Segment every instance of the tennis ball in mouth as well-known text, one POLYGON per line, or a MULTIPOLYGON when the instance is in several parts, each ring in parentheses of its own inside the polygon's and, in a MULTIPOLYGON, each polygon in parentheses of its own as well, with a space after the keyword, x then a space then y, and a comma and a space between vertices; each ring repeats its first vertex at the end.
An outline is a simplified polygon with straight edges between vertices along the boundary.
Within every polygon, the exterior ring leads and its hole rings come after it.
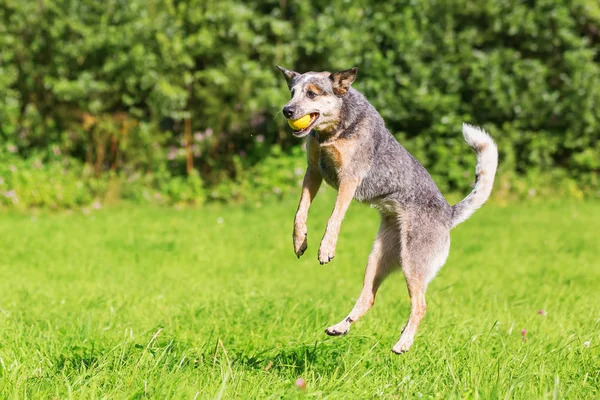
POLYGON ((311 119, 310 114, 308 114, 296 120, 288 120, 288 123, 291 128, 295 130, 301 130, 309 126, 311 122, 311 119))

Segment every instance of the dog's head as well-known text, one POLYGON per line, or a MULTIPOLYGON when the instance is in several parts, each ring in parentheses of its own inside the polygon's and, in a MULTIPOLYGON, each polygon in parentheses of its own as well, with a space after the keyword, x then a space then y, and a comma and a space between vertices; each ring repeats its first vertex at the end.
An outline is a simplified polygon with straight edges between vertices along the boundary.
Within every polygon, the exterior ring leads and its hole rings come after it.
POLYGON ((295 129, 293 122, 289 124, 294 130, 293 134, 297 137, 306 137, 312 129, 322 132, 333 131, 339 125, 343 98, 356 78, 357 68, 353 68, 345 71, 332 73, 328 72, 309 72, 302 74, 276 66, 284 75, 291 93, 291 99, 283 108, 283 114, 289 121, 295 121, 305 117, 306 121, 302 120, 301 129, 295 129), (304 126, 307 121, 308 125, 304 126))

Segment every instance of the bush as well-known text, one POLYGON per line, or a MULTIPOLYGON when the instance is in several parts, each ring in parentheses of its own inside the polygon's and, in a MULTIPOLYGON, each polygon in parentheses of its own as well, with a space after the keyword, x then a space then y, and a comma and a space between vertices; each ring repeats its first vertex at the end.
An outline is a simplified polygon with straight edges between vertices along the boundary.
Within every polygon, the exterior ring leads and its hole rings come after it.
POLYGON ((94 200, 94 192, 103 191, 102 186, 103 182, 92 178, 89 174, 83 173, 79 174, 74 171, 82 170, 83 165, 76 160, 59 160, 43 163, 39 158, 23 159, 0 152, 4 162, 0 164, 0 207, 8 207, 22 209, 29 207, 43 207, 55 209, 60 208, 73 208, 88 205, 94 200))
MULTIPOLYGON (((356 87, 363 91, 384 117, 391 132, 426 165, 443 191, 467 191, 472 181, 473 156, 459 134, 463 120, 486 127, 498 142, 501 151, 499 175, 515 191, 522 182, 560 182, 583 193, 597 193, 600 167, 600 7, 595 0, 479 1, 395 0, 386 2, 333 0, 328 2, 259 0, 251 3, 229 0, 153 1, 43 0, 45 1, 0 1, 0 148, 16 150, 0 161, 2 170, 17 164, 28 170, 14 182, 41 179, 71 169, 60 176, 84 186, 69 200, 77 204, 88 202, 100 193, 147 200, 162 196, 164 201, 200 203, 206 200, 238 200, 288 185, 297 178, 279 175, 277 165, 294 166, 300 144, 291 135, 279 111, 289 96, 274 64, 302 71, 360 67, 356 87), (61 167, 52 160, 55 152, 63 156, 61 167), (33 168, 37 159, 45 166, 33 168)), ((22 192, 21 204, 66 206, 48 186, 50 194, 34 195, 34 190, 22 192)))

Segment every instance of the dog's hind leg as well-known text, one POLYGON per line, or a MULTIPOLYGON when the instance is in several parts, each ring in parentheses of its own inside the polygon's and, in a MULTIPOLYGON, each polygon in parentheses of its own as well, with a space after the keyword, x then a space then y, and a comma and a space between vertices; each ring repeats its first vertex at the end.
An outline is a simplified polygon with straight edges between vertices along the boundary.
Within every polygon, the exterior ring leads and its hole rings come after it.
POLYGON ((360 295, 356 302, 354 307, 347 317, 337 324, 326 329, 327 334, 333 336, 343 335, 347 333, 351 324, 359 319, 370 309, 374 302, 377 291, 384 279, 395 269, 399 266, 399 232, 396 218, 391 216, 382 216, 381 224, 371 252, 369 256, 365 273, 363 287, 360 295))
POLYGON ((426 312, 426 306, 425 295, 427 284, 426 280, 424 277, 417 274, 405 274, 411 302, 411 310, 408 322, 404 328, 398 342, 393 346, 392 351, 395 353, 400 354, 409 350, 413 343, 416 332, 419 325, 426 312))
POLYGON ((412 345, 419 325, 426 312, 426 305, 425 294, 427 286, 446 261, 450 248, 449 230, 445 227, 428 225, 427 219, 423 218, 418 221, 415 219, 412 227, 405 223, 401 224, 401 235, 402 245, 401 258, 402 268, 406 281, 411 302, 411 312, 407 323, 402 332, 400 339, 393 347, 392 352, 399 354, 408 351, 412 345))

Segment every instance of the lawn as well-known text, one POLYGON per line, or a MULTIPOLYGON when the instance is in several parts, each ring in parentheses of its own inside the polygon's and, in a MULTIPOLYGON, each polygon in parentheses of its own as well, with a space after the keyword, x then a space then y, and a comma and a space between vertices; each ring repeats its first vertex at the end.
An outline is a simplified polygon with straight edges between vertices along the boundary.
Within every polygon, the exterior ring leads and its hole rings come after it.
POLYGON ((329 265, 320 266, 315 255, 333 200, 331 189, 318 196, 309 216, 309 249, 299 261, 292 252, 291 230, 296 198, 256 206, 213 206, 181 210, 151 207, 120 206, 84 213, 26 215, 0 212, 0 398, 295 398, 300 397, 359 398, 596 398, 600 396, 600 271, 599 252, 600 202, 542 202, 504 206, 488 204, 453 232, 450 259, 428 289, 428 311, 410 353, 399 356, 390 352, 409 313, 409 301, 402 274, 393 275, 381 288, 375 307, 343 337, 331 338, 322 332, 347 314, 360 291, 363 270, 378 224, 376 211, 353 203, 343 224, 336 257, 329 265), (297 389, 294 381, 301 376, 306 382, 306 390, 297 389))

